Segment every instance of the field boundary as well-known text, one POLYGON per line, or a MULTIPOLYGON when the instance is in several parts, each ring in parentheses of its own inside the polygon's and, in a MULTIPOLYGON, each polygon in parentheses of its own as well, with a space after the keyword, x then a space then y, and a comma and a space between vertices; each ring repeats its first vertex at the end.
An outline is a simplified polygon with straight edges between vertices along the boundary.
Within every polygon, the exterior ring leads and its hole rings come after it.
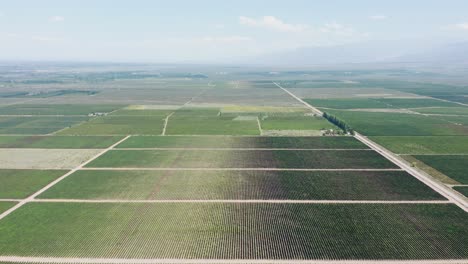
POLYGON ((356 148, 358 149, 346 148, 214 148, 182 147, 177 148, 165 147, 157 148, 159 147, 149 148, 121 148, 119 147, 114 150, 219 150, 224 151, 222 150, 233 151, 237 150, 244 151, 242 150, 250 151, 248 150, 271 151, 326 151, 374 151, 369 148, 356 148))
POLYGON ((406 171, 400 168, 391 168, 371 169, 367 169, 363 168, 359 169, 350 168, 336 169, 328 169, 324 168, 320 169, 295 168, 175 168, 141 167, 84 167, 79 170, 113 170, 120 171, 137 170, 142 170, 153 171, 151 170, 160 171, 191 171, 189 170, 198 171, 406 171))
POLYGON ((0 256, 0 261, 6 262, 27 263, 70 263, 81 264, 88 263, 125 264, 177 264, 175 263, 184 264, 368 264, 366 263, 394 264, 464 264, 468 263, 468 259, 464 259, 418 260, 302 260, 298 259, 284 260, 258 259, 174 259, 130 259, 108 258, 71 258, 49 257, 29 257, 7 256, 0 256))
POLYGON ((252 200, 247 199, 245 200, 216 199, 208 200, 204 199, 194 200, 188 200, 184 199, 178 200, 171 199, 149 200, 138 200, 116 199, 35 199, 30 202, 41 203, 155 203, 153 204, 162 203, 243 203, 252 204, 258 203, 281 204, 452 204, 452 202, 448 200, 276 200, 278 199, 252 200))
POLYGON ((34 200, 37 196, 41 194, 56 184, 75 172, 81 169, 86 165, 104 154, 119 144, 123 142, 131 136, 128 135, 122 139, 107 148, 103 150, 86 161, 82 163, 76 167, 55 180, 51 182, 47 185, 28 197, 22 200, 17 204, 11 208, 0 214, 0 220, 4 218, 17 209, 21 207, 25 204, 34 200))
POLYGON ((166 116, 163 129, 161 135, 161 136, 165 136, 166 135, 166 131, 169 120, 169 119, 175 112, 175 111, 166 116))
MULTIPOLYGON (((354 136, 356 139, 368 146, 375 151, 399 167, 406 171, 413 176, 425 184, 435 191, 454 203, 467 213, 468 211, 468 200, 460 195, 450 188, 445 186, 441 183, 432 178, 430 175, 424 172, 416 170, 409 165, 398 156, 366 137, 356 132, 354 136)), ((314 107, 308 103, 304 101, 292 93, 275 82, 273 82, 275 85, 306 106, 311 109, 318 114, 323 114, 320 110, 314 107)))

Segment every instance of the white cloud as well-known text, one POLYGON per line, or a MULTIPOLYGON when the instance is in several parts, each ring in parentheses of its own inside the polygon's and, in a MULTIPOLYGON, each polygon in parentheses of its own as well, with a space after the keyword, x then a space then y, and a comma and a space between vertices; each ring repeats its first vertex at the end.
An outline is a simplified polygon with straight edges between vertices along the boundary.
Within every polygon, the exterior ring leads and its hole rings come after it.
POLYGON ((332 23, 327 23, 319 28, 319 32, 324 33, 329 33, 337 35, 346 36, 351 36, 355 34, 355 30, 353 28, 334 22, 330 22, 332 23))
POLYGON ((468 21, 467 23, 463 23, 455 24, 453 27, 457 29, 468 30, 468 21))
POLYGON ((388 17, 385 15, 373 15, 369 17, 371 20, 386 20, 388 17))
POLYGON ((225 28, 225 25, 223 24, 216 24, 213 26, 217 29, 221 29, 225 28))
POLYGON ((49 21, 52 22, 62 22, 66 19, 62 16, 51 16, 53 17, 49 17, 49 21))
POLYGON ((207 36, 207 37, 200 38, 199 40, 212 44, 234 44, 253 40, 249 37, 241 36, 219 36, 215 37, 211 36, 207 36))
POLYGON ((277 31, 284 32, 303 32, 308 26, 301 24, 290 24, 286 23, 279 19, 273 16, 263 16, 262 18, 256 19, 243 16, 239 16, 239 24, 254 27, 265 28, 277 31))

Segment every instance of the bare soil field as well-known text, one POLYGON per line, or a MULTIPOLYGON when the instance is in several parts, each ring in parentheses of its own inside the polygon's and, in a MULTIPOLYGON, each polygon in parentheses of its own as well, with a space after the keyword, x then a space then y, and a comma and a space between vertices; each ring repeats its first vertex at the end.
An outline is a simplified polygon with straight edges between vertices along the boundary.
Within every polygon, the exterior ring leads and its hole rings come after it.
POLYGON ((76 167, 101 151, 100 149, 13 149, 0 149, 0 168, 3 169, 70 169, 76 167))

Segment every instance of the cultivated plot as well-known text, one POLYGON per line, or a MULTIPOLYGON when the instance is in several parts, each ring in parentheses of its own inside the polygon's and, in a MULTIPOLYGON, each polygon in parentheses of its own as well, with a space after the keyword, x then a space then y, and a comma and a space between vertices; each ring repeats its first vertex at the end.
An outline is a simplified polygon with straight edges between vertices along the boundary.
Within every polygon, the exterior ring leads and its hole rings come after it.
POLYGON ((0 169, 0 199, 16 199, 25 198, 34 193, 49 183, 62 175, 66 173, 66 171, 58 170, 16 170, 0 169))
POLYGON ((106 148, 119 140, 123 137, 113 136, 41 136, 0 136, 0 148, 37 148, 68 149, 79 149, 106 148))
POLYGON ((468 137, 464 136, 378 136, 376 137, 371 137, 372 140, 397 154, 468 154, 468 137))
POLYGON ((88 121, 88 117, 84 116, 73 116, 55 117, 35 116, 31 117, 23 116, 0 116, 0 134, 47 134, 66 128, 84 121, 88 121))
POLYGON ((337 116, 346 122, 358 131, 368 136, 419 136, 442 135, 468 135, 468 126, 458 125, 443 119, 414 114, 394 113, 385 113, 353 111, 353 112, 348 111, 328 110, 328 112, 337 116))
POLYGON ((101 171, 85 170, 76 172, 38 197, 42 199, 103 199, 132 200, 275 200, 443 200, 444 198, 407 173, 400 171, 332 171, 307 172, 301 171, 154 171, 101 171))
POLYGON ((142 135, 157 135, 161 134, 164 126, 164 120, 166 117, 164 110, 160 115, 142 116, 116 116, 110 115, 96 118, 89 121, 62 131, 58 134, 63 135, 127 135, 131 134, 142 135))
POLYGON ((115 110, 124 106, 120 105, 88 104, 70 105, 72 104, 17 104, 8 106, 0 107, 0 115, 86 115, 94 113, 107 113, 115 110))
POLYGON ((317 130, 338 129, 334 125, 330 123, 325 119, 321 117, 313 116, 269 116, 267 115, 260 118, 260 121, 262 130, 317 130))
POLYGON ((324 108, 339 109, 372 109, 389 108, 393 108, 389 104, 369 98, 338 98, 336 99, 303 99, 308 103, 316 107, 324 108))
POLYGON ((354 169, 373 168, 396 168, 396 166, 392 163, 373 151, 367 150, 348 150, 344 151, 338 150, 111 150, 87 165, 87 167, 101 167, 130 168, 134 167, 145 168, 290 168, 331 169, 350 168, 354 169))
POLYGON ((451 178, 463 184, 468 184, 468 176, 467 172, 468 168, 468 155, 415 155, 414 157, 441 172, 451 178))
POLYGON ((468 115, 468 107, 428 107, 426 108, 417 108, 411 110, 418 112, 419 113, 437 115, 468 115))
POLYGON ((309 149, 366 149, 368 147, 353 137, 266 137, 253 137, 243 136, 239 137, 231 136, 132 136, 116 147, 119 148, 286 148, 309 149))
POLYGON ((445 204, 282 204, 126 204, 55 203, 29 203, 2 220, 0 231, 0 253, 11 256, 34 256, 100 258, 237 259, 450 259, 468 258, 468 229, 465 212, 454 205, 445 204))
POLYGON ((182 109, 175 112, 170 118, 167 125, 166 134, 171 135, 259 135, 260 133, 256 118, 252 119, 241 119, 231 116, 221 116, 219 109, 213 108, 202 108, 200 109, 182 109))
POLYGON ((17 203, 14 202, 0 202, 0 213, 1 213, 7 210, 12 207, 17 203))
POLYGON ((76 167, 100 152, 100 149, 0 149, 0 168, 3 169, 70 169, 76 167))
POLYGON ((281 106, 285 107, 296 106, 302 106, 295 100, 287 96, 285 92, 276 88, 274 84, 270 82, 269 86, 274 89, 265 88, 228 88, 224 89, 212 88, 201 94, 192 100, 191 105, 215 105, 228 106, 232 105, 253 106, 281 106))
POLYGON ((468 186, 456 186, 452 188, 462 194, 468 198, 468 186))

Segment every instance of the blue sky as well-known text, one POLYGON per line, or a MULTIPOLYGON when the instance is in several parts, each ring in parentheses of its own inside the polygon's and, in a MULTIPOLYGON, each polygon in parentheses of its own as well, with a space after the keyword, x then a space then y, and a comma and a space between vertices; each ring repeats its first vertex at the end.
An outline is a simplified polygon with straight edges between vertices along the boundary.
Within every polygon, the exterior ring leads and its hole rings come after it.
POLYGON ((192 1, 186 0, 154 1, 64 0, 59 1, 41 0, 18 0, 12 1, 0 0, 0 59, 15 60, 72 60, 156 62, 228 62, 237 58, 253 56, 301 47, 339 45, 348 43, 393 40, 412 42, 436 43, 464 41, 468 39, 468 1, 464 0, 421 0, 391 1, 340 0, 316 1, 311 0, 265 1, 259 0, 241 1, 192 1))

